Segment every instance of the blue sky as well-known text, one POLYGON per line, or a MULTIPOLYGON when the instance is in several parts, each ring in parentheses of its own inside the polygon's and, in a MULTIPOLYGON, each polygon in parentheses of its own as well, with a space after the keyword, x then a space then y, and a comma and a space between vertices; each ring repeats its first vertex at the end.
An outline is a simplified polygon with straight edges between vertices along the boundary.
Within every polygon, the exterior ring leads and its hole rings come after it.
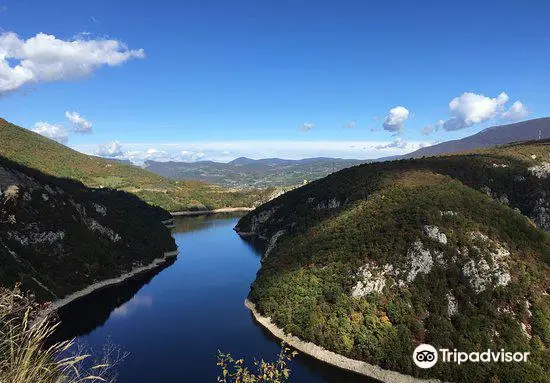
POLYGON ((452 2, 438 1, 237 1, 146 1, 43 2, 4 0, 0 13, 0 116, 18 124, 48 134, 66 132, 55 137, 80 151, 134 159, 228 160, 240 156, 297 158, 318 155, 363 158, 378 157, 406 152, 430 143, 463 137, 495 124, 550 115, 550 32, 547 21, 550 5, 547 1, 452 2))

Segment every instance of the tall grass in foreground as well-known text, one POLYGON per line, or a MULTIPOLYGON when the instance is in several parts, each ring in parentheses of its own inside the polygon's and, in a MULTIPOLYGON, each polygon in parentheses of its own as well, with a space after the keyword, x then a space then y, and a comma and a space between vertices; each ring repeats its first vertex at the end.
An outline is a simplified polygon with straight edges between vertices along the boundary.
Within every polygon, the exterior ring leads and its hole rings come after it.
POLYGON ((113 367, 125 357, 116 347, 108 346, 103 350, 103 354, 99 360, 84 352, 83 348, 75 344, 74 340, 59 342, 52 345, 47 345, 47 340, 53 333, 58 324, 53 324, 49 321, 39 317, 40 306, 34 302, 32 298, 24 295, 17 286, 12 290, 0 288, 0 383, 69 383, 92 382, 113 382, 116 378, 113 367))

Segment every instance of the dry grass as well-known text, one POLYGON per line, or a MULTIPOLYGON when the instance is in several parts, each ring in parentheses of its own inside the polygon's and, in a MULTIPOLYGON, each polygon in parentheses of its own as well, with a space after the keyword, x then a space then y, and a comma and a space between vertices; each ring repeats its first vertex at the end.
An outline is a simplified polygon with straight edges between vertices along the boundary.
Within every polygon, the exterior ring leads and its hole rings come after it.
POLYGON ((0 288, 0 383, 69 383, 92 382, 114 382, 116 375, 113 367, 125 357, 117 348, 110 346, 106 347, 101 358, 97 360, 91 354, 87 353, 72 340, 60 342, 47 346, 47 340, 53 333, 57 325, 39 317, 40 306, 35 303, 32 298, 22 294, 17 286, 12 290, 0 288))

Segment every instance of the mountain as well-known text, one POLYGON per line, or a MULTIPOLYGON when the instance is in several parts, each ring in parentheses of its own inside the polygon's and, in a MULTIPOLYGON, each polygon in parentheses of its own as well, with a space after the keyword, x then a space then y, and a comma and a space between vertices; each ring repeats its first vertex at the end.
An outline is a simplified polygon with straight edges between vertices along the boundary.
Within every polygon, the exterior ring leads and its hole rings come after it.
POLYGON ((137 267, 150 264, 155 259, 164 257, 165 252, 177 249, 169 231, 161 221, 170 219, 170 215, 162 209, 148 205, 132 194, 110 189, 92 189, 77 181, 52 176, 0 157, 0 286, 10 286, 21 281, 24 290, 33 291, 39 300, 54 300, 84 288, 96 282, 119 276, 137 267))
POLYGON ((245 157, 240 157, 227 163, 222 163, 210 161, 200 161, 191 163, 183 162, 167 162, 145 161, 144 168, 154 173, 175 180, 196 180, 226 187, 244 188, 289 187, 303 184, 304 180, 310 181, 318 179, 345 168, 365 163, 382 160, 387 161, 403 158, 413 158, 485 148, 515 142, 539 139, 539 134, 542 139, 550 138, 550 118, 540 118, 507 125, 491 127, 471 136, 458 140, 454 140, 419 149, 414 152, 401 156, 386 157, 376 160, 359 160, 319 157, 299 160, 290 160, 275 158, 269 158, 256 160, 245 157))
POLYGON ((317 179, 344 168, 367 162, 366 161, 319 157, 296 160, 290 160, 275 158, 269 158, 256 160, 245 157, 241 157, 227 163, 222 163, 210 161, 202 161, 190 163, 182 162, 167 162, 145 161, 145 169, 168 178, 178 180, 196 180, 215 184, 226 187, 246 188, 287 187, 301 185, 305 180, 309 181, 317 179))
POLYGON ((453 140, 422 148, 401 157, 402 158, 414 158, 433 155, 458 152, 491 147, 516 142, 550 138, 550 118, 546 117, 505 125, 489 127, 478 133, 459 140, 453 140))
POLYGON ((252 190, 242 191, 230 190, 195 181, 173 181, 133 165, 116 160, 111 160, 83 154, 38 134, 0 119, 0 156, 38 170, 47 174, 77 180, 90 187, 99 188, 108 187, 133 193, 149 203, 160 206, 171 211, 207 209, 242 206, 251 206, 269 198, 273 190, 252 190))
POLYGON ((265 250, 261 268, 248 296, 260 313, 286 332, 348 357, 418 377, 461 382, 535 382, 550 381, 550 214, 550 141, 543 140, 454 155, 365 164, 343 170, 289 192, 257 208, 239 221, 236 230, 244 239, 262 241, 265 250), (420 343, 463 352, 501 350, 531 353, 525 363, 438 363, 429 370, 414 366, 411 356, 420 343))

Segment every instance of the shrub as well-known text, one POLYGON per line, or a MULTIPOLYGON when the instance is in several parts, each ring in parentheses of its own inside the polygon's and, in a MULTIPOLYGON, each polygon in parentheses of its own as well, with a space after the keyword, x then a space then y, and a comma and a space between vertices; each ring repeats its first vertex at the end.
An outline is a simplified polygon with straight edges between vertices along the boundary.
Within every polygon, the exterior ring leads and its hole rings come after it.
POLYGON ((234 359, 229 353, 225 354, 219 351, 217 357, 217 364, 221 369, 221 374, 216 380, 221 383, 280 383, 287 382, 290 376, 290 370, 287 365, 293 357, 297 355, 297 352, 291 350, 283 344, 277 360, 274 362, 267 362, 263 360, 258 361, 254 361, 255 372, 250 371, 250 369, 244 365, 244 359, 234 359))

